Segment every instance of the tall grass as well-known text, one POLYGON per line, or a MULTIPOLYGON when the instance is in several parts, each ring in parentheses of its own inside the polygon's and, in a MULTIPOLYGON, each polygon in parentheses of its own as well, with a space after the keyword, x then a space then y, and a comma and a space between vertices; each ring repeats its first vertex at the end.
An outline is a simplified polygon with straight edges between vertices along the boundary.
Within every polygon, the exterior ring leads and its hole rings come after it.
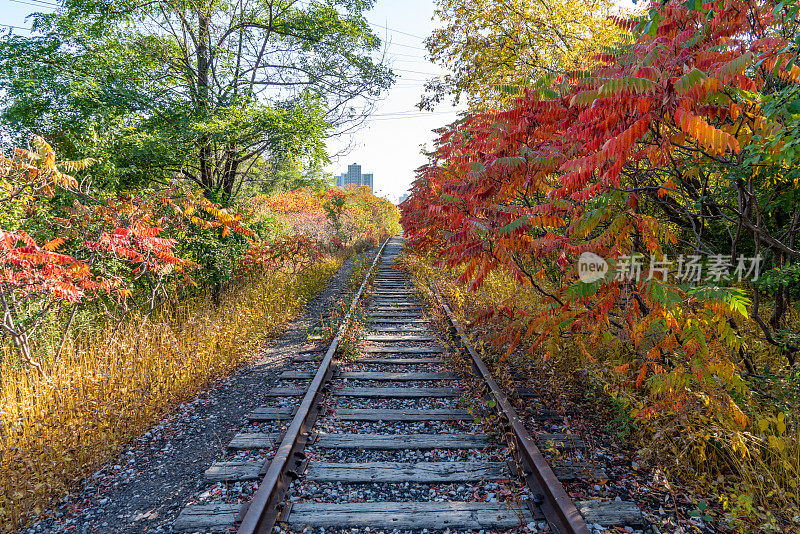
POLYGON ((0 531, 8 533, 36 517, 73 487, 78 479, 94 471, 134 437, 142 433, 182 401, 198 393, 205 385, 246 361, 266 338, 279 334, 283 326, 301 311, 310 297, 322 288, 341 264, 341 260, 329 259, 297 274, 277 273, 254 275, 231 286, 216 303, 209 296, 197 297, 167 306, 151 317, 133 317, 118 328, 104 326, 71 342, 57 361, 50 361, 44 378, 24 371, 14 354, 7 350, 0 365, 0 531))

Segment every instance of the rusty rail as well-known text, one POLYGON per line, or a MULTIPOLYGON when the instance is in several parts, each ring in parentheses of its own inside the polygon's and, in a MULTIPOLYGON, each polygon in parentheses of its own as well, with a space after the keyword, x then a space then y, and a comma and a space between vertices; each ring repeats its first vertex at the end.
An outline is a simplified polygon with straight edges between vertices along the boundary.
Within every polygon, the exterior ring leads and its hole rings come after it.
POLYGON ((322 360, 281 443, 272 459, 268 461, 267 471, 257 491, 248 506, 242 510, 241 522, 236 534, 271 534, 273 528, 282 511, 282 501, 288 486, 288 479, 297 477, 299 468, 305 459, 303 451, 308 437, 308 432, 314 424, 319 414, 319 398, 323 390, 323 386, 330 380, 333 370, 331 363, 340 341, 349 326, 353 313, 364 292, 370 276, 381 257, 386 246, 391 238, 388 238, 380 248, 359 290, 353 299, 349 310, 322 360))
POLYGON ((500 414, 507 420, 512 432, 515 447, 519 453, 526 484, 535 496, 541 496, 536 501, 552 531, 558 534, 592 534, 580 513, 538 448, 509 399, 496 382, 480 356, 469 343, 469 339, 435 286, 432 289, 439 303, 445 311, 451 324, 450 333, 455 341, 461 345, 471 356, 472 363, 479 376, 488 387, 500 414))

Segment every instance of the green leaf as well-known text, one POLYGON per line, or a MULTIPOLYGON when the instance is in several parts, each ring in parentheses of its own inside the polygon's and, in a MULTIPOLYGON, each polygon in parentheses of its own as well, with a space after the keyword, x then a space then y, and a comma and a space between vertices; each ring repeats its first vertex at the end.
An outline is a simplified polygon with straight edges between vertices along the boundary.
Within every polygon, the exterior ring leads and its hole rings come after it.
POLYGON ((575 299, 582 299, 595 294, 602 284, 605 279, 603 279, 590 283, 586 283, 579 281, 569 287, 565 291, 565 295, 575 299))
POLYGON ((560 97, 559 93, 548 88, 540 88, 539 91, 541 95, 548 99, 554 99, 560 97))
POLYGON ((693 69, 679 78, 674 85, 677 92, 684 93, 704 82, 708 77, 705 73, 694 67, 693 69))
POLYGON ((519 218, 513 221, 507 225, 499 229, 499 234, 503 236, 510 236, 524 226, 529 226, 530 222, 527 216, 524 215, 519 218))

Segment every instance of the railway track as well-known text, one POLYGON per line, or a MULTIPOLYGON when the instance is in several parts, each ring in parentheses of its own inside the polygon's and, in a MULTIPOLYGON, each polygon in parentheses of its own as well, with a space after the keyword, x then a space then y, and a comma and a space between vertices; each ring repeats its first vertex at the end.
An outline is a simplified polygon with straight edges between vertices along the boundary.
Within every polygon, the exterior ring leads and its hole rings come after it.
POLYGON ((356 529, 416 531, 523 531, 586 534, 617 525, 636 524, 639 509, 630 502, 572 502, 560 482, 584 475, 574 461, 548 462, 535 443, 543 443, 554 450, 581 448, 580 440, 565 434, 531 436, 510 401, 491 376, 478 354, 468 344, 444 301, 439 301, 452 323, 448 344, 456 343, 467 364, 458 374, 443 342, 435 335, 429 315, 408 280, 394 264, 403 242, 398 237, 385 242, 373 263, 374 283, 370 291, 367 275, 338 334, 329 346, 304 350, 295 356, 293 368, 282 373, 281 383, 268 392, 275 402, 252 411, 242 429, 228 444, 229 455, 204 472, 210 482, 251 485, 250 502, 213 502, 186 506, 172 526, 178 532, 236 531, 241 534, 301 531, 329 532, 356 529), (359 357, 352 361, 337 361, 337 350, 347 324, 360 301, 366 301, 366 320, 359 357), (505 431, 499 435, 487 433, 475 409, 498 413, 505 431), (481 391, 464 389, 464 372, 479 382, 481 391), (470 411, 463 403, 471 394, 470 411))

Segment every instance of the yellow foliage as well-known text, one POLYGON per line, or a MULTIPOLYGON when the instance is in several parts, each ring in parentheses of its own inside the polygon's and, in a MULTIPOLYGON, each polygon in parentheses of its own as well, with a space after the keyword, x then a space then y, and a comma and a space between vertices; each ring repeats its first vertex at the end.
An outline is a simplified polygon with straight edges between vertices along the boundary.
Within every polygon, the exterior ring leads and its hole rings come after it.
POLYGON ((341 263, 330 259, 296 275, 281 272, 249 277, 225 291, 218 307, 210 297, 184 301, 147 318, 133 318, 117 330, 111 325, 99 328, 66 349, 56 364, 50 364, 44 377, 23 372, 14 353, 8 350, 0 363, 0 532, 13 532, 49 506, 81 479, 117 453, 119 449, 168 413, 177 404, 196 394, 209 382, 243 363, 265 338, 275 336, 303 307, 308 298, 322 288, 341 263))
POLYGON ((449 94, 457 99, 464 94, 471 109, 499 107, 522 88, 545 75, 583 68, 596 61, 595 55, 608 50, 625 38, 625 34, 608 16, 621 14, 612 0, 554 0, 545 2, 540 0, 437 0, 436 17, 442 21, 442 27, 435 30, 426 42, 431 60, 452 72, 438 82, 428 83, 434 94, 425 98, 425 105, 431 105, 449 94))

